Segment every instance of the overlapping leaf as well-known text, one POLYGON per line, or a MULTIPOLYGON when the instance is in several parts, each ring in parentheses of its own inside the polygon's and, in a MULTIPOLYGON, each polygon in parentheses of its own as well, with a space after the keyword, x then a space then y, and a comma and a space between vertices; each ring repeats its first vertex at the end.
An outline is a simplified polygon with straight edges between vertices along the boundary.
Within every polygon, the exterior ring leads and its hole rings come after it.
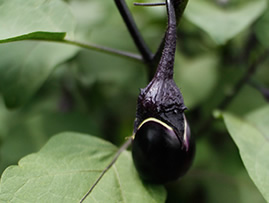
POLYGON ((261 44, 268 48, 269 46, 269 31, 268 27, 269 21, 269 8, 267 8, 266 12, 264 14, 255 25, 255 33, 256 33, 259 40, 260 40, 261 44))
POLYGON ((269 121, 269 114, 263 113, 268 111, 268 106, 258 112, 254 112, 247 117, 248 120, 242 119, 227 113, 224 114, 224 120, 229 132, 234 140, 239 149, 241 157, 248 172, 250 176, 267 201, 269 201, 269 155, 268 157, 269 151, 268 125, 265 121, 269 121), (259 123, 259 125, 256 124, 259 123))
POLYGON ((26 0, 22 1, 18 0, 2 0, 0 3, 0 43, 20 40, 31 39, 49 39, 53 40, 60 39, 64 38, 66 32, 71 35, 74 31, 75 23, 73 17, 67 5, 63 1, 57 0, 52 1, 42 0, 26 0))
MULTIPOLYGON (((62 133, 52 138, 38 153, 30 155, 24 158, 19 162, 19 166, 10 166, 2 175, 0 187, 0 202, 40 202, 59 202, 69 203, 78 202, 83 197, 99 176, 104 169, 112 160, 117 148, 111 144, 98 138, 93 137, 76 133, 62 133)), ((84 202, 129 202, 127 203, 135 202, 148 203, 152 202, 160 203, 165 201, 165 191, 163 187, 155 185, 150 185, 142 182, 139 177, 133 165, 130 153, 124 151, 116 163, 105 175, 84 202)))
POLYGON ((247 1, 243 2, 241 6, 233 9, 226 8, 222 8, 207 1, 194 0, 190 1, 185 13, 186 18, 193 23, 208 33, 214 41, 218 44, 224 44, 246 28, 252 23, 263 13, 266 8, 267 4, 267 0, 263 0, 247 1))
POLYGON ((218 59, 213 55, 208 54, 192 60, 190 62, 187 58, 181 57, 176 61, 175 70, 175 80, 179 86, 181 90, 184 97, 184 101, 188 108, 193 108, 198 105, 205 101, 215 87, 218 77, 218 69, 217 65, 218 59))
MULTIPOLYGON (((36 42, 18 43, 0 45, 0 51, 1 55, 0 62, 0 90, 4 97, 7 106, 11 108, 20 106, 30 98, 34 93, 43 83, 51 73, 54 67, 70 58, 76 53, 77 49, 73 47, 47 43, 43 44, 36 42)), ((67 4, 60 0, 51 1, 43 0, 27 0, 23 1, 17 0, 2 0, 0 3, 0 43, 32 39, 36 40, 39 39, 51 41, 55 41, 62 40, 67 34, 72 37, 75 27, 75 21, 67 4)))
POLYGON ((78 48, 68 45, 64 45, 46 42, 47 43, 35 42, 15 42, 17 43, 4 44, 0 45, 0 51, 1 55, 0 62, 0 90, 4 97, 6 105, 11 108, 17 107, 25 103, 40 87, 45 81, 57 65, 64 62, 71 57, 77 52, 78 48))
POLYGON ((0 121, 1 125, 0 130, 0 138, 1 142, 0 151, 0 174, 10 165, 16 163, 25 155, 38 151, 47 141, 52 135, 65 131, 73 131, 85 133, 91 133, 100 134, 95 124, 97 119, 85 113, 81 113, 74 109, 70 112, 63 112, 56 109, 58 106, 58 98, 52 97, 56 95, 42 94, 42 99, 38 98, 38 97, 31 101, 31 106, 29 105, 14 111, 7 111, 3 104, 3 103, 0 97, 0 121))

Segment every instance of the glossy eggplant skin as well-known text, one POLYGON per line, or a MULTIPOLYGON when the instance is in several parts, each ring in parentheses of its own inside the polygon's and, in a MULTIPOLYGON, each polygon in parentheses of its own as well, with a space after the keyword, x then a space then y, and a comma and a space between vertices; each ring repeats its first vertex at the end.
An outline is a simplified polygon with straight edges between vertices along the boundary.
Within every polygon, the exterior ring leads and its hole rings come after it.
POLYGON ((140 175, 143 180, 153 183, 163 184, 164 183, 176 180, 185 174, 191 166, 194 154, 195 148, 194 142, 190 136, 190 131, 187 125, 186 131, 187 129, 186 136, 189 144, 186 148, 183 143, 178 137, 175 133, 173 129, 168 126, 162 124, 162 122, 157 122, 154 120, 149 119, 149 120, 141 125, 137 132, 133 141, 132 153, 134 164, 140 175))

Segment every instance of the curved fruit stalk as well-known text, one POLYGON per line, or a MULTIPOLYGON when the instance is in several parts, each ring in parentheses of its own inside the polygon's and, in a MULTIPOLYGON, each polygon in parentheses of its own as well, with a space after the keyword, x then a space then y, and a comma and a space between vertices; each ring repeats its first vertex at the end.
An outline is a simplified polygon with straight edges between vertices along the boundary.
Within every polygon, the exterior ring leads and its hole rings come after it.
POLYGON ((182 95, 179 89, 176 85, 173 79, 173 74, 174 60, 176 48, 176 33, 177 21, 175 11, 176 0, 166 0, 168 19, 168 25, 165 37, 165 43, 161 58, 156 71, 155 75, 147 87, 141 90, 137 103, 137 111, 135 120, 132 153, 134 163, 141 177, 145 180, 157 183, 163 183, 174 180, 185 174, 190 167, 193 159, 195 146, 190 134, 190 130, 184 113, 185 107, 182 95))

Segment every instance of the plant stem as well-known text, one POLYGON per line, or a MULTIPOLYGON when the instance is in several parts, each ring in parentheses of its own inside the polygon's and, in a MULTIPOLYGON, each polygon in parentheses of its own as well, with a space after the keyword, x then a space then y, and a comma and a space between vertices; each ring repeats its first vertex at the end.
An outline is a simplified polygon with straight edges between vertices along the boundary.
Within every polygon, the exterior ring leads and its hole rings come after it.
POLYGON ((98 178, 94 183, 87 193, 86 193, 80 201, 80 203, 82 203, 88 196, 93 190, 105 174, 114 164, 117 160, 122 152, 127 149, 130 145, 132 141, 132 137, 130 137, 118 150, 113 159, 109 164, 102 172, 98 178))
POLYGON ((138 29, 134 20, 124 0, 114 0, 119 11, 128 29, 137 48, 141 54, 143 59, 145 63, 149 63, 152 61, 153 55, 149 48, 146 44, 138 29))
MULTIPOLYGON (((163 37, 158 49, 155 54, 152 54, 139 31, 129 10, 124 0, 114 0, 116 4, 129 31, 138 49, 141 54, 144 61, 148 67, 148 77, 149 81, 152 79, 155 73, 156 69, 157 66, 161 57, 165 42, 165 37, 163 37)), ((173 1, 172 3, 176 11, 176 15, 177 23, 178 24, 181 17, 188 2, 188 0, 183 0, 179 1, 173 1)))
POLYGON ((66 39, 57 42, 59 42, 74 45, 91 50, 92 50, 104 53, 111 54, 116 55, 114 56, 119 56, 135 60, 141 62, 143 60, 141 56, 137 54, 132 53, 119 50, 114 49, 107 47, 97 45, 93 44, 83 43, 80 42, 67 39, 66 39))
POLYGON ((41 38, 32 38, 22 39, 19 37, 15 40, 11 40, 7 41, 6 39, 5 43, 9 42, 20 41, 31 40, 35 41, 54 42, 69 44, 84 48, 104 53, 122 57, 126 58, 131 59, 142 62, 143 60, 141 56, 137 54, 132 53, 111 48, 94 44, 84 43, 77 41, 71 40, 66 38, 64 39, 59 39, 41 38))
MULTIPOLYGON (((175 8, 176 20, 176 25, 178 25, 181 18, 188 2, 188 0, 183 0, 179 1, 172 1, 173 7, 175 8)), ((156 52, 153 57, 152 62, 156 67, 162 55, 163 50, 165 45, 165 36, 164 36, 156 52)), ((152 76, 153 78, 153 75, 152 76)))
POLYGON ((152 53, 147 45, 144 40, 136 25, 136 24, 130 12, 128 7, 125 2, 125 0, 114 0, 123 19, 128 29, 137 48, 141 54, 144 61, 148 68, 147 70, 148 72, 148 81, 150 81, 153 77, 155 73, 156 69, 157 66, 161 56, 163 47, 164 43, 164 37, 161 43, 160 47, 158 50, 158 55, 152 53))
POLYGON ((176 43, 177 39, 176 30, 177 23, 174 5, 170 1, 172 0, 167 0, 167 7, 168 21, 168 25, 165 36, 165 41, 162 53, 159 64, 158 65, 156 73, 154 77, 158 78, 167 79, 173 79, 174 60, 176 48, 176 43))

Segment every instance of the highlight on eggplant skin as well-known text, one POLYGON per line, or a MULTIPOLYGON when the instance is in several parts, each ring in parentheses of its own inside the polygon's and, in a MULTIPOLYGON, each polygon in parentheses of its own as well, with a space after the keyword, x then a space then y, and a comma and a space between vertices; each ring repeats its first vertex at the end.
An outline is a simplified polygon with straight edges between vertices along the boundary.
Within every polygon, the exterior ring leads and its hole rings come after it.
POLYGON ((161 184, 176 180, 187 172, 191 166, 193 160, 195 149, 194 141, 192 139, 190 135, 190 130, 186 121, 185 123, 186 125, 184 135, 185 140, 179 139, 172 127, 169 126, 163 122, 155 118, 148 118, 140 125, 134 136, 132 147, 132 151, 133 161, 136 168, 139 174, 143 180, 153 183, 161 184))

